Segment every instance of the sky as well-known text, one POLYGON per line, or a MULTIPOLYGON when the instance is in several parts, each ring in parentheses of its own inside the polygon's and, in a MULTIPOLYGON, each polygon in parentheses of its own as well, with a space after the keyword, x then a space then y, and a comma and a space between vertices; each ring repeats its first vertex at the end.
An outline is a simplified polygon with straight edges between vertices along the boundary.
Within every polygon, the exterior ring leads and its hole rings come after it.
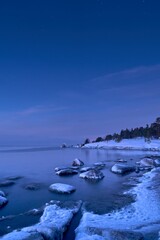
POLYGON ((88 138, 92 140, 99 136, 104 136, 111 133, 118 132, 122 129, 146 125, 154 121, 160 114, 159 110, 160 98, 159 94, 160 90, 160 1, 155 0, 48 0, 0 0, 0 145, 27 144, 42 144, 79 143, 88 138))

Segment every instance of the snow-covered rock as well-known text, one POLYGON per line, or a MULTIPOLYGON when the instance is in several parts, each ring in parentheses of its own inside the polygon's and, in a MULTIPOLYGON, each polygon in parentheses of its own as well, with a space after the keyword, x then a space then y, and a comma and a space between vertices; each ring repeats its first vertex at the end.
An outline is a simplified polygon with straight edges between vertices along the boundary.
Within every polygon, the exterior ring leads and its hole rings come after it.
POLYGON ((72 164, 72 166, 83 166, 84 165, 83 161, 77 158, 76 157, 72 164))
POLYGON ((135 171, 135 167, 133 166, 129 166, 125 164, 116 164, 112 166, 111 170, 113 173, 122 174, 128 173, 134 171, 135 171))
POLYGON ((74 206, 70 207, 71 206, 65 207, 61 207, 60 205, 56 204, 50 205, 46 207, 45 208, 42 216, 39 223, 29 227, 26 227, 20 230, 11 232, 12 233, 7 234, 0 238, 0 239, 5 240, 45 240, 61 240, 64 232, 65 232, 73 217, 75 213, 77 213, 80 208, 81 204, 80 200, 79 202, 74 203, 74 206))
POLYGON ((62 176, 71 175, 78 174, 78 171, 76 170, 74 170, 70 168, 66 168, 61 170, 60 170, 56 172, 57 175, 62 176))
POLYGON ((94 180, 100 180, 105 176, 103 174, 100 170, 96 169, 92 169, 94 170, 89 170, 89 171, 81 173, 79 176, 80 177, 85 179, 94 180))
POLYGON ((4 192, 2 191, 0 191, 0 196, 5 197, 6 196, 4 192))
POLYGON ((92 167, 84 167, 80 169, 80 171, 81 173, 86 172, 95 168, 92 167))
POLYGON ((140 138, 128 139, 123 139, 122 141, 118 142, 114 141, 114 140, 98 142, 86 144, 83 148, 95 148, 110 149, 127 150, 136 150, 153 151, 160 151, 160 139, 151 139, 150 142, 146 141, 145 138, 142 138, 138 137, 140 138))
POLYGON ((0 196, 0 208, 7 204, 8 201, 6 197, 0 196))
POLYGON ((77 189, 75 187, 67 184, 57 183, 50 185, 49 190, 53 192, 60 193, 69 194, 75 191, 77 189))
POLYGON ((123 159, 119 159, 115 161, 121 163, 126 163, 128 161, 123 159))
POLYGON ((107 165, 103 162, 97 162, 93 164, 95 165, 94 166, 99 168, 103 168, 107 165))
POLYGON ((158 239, 158 234, 160 227, 160 206, 159 202, 160 180, 159 176, 160 174, 160 169, 158 168, 146 173, 139 179, 140 183, 127 192, 135 197, 135 201, 129 205, 119 210, 114 211, 103 215, 100 215, 88 212, 84 212, 83 216, 81 220, 80 224, 76 230, 76 240, 94 240, 104 240, 117 239, 115 240, 126 239, 128 240, 133 239, 143 239, 142 235, 136 235, 137 231, 141 233, 145 236, 148 232, 150 233, 154 232, 155 236, 153 239, 158 239), (109 238, 110 230, 114 233, 118 232, 118 235, 115 235, 115 238, 109 238), (128 231, 133 233, 133 235, 128 235, 128 231))

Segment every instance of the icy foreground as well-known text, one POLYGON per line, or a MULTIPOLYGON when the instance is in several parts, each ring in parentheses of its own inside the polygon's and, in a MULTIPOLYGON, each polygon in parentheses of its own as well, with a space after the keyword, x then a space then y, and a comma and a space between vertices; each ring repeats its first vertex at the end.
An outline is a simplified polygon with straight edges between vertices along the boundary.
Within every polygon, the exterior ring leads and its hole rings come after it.
POLYGON ((75 203, 68 207, 63 207, 57 204, 50 205, 45 208, 42 216, 39 223, 35 225, 28 227, 22 229, 18 231, 14 231, 0 238, 0 239, 5 240, 57 240, 61 240, 63 235, 74 215, 80 209, 81 203, 80 201, 75 203))
POLYGON ((98 215, 88 212, 84 212, 81 222, 79 226, 76 230, 76 240, 106 240, 121 239, 125 240, 132 239, 136 240, 147 239, 152 239, 157 240, 158 238, 158 232, 160 228, 160 197, 159 193, 160 189, 160 167, 145 174, 140 180, 142 181, 138 185, 131 190, 126 194, 132 194, 135 198, 135 202, 128 206, 114 212, 103 215, 98 215), (156 238, 143 238, 143 234, 144 236, 152 232, 157 234, 156 238))
POLYGON ((137 138, 133 139, 123 139, 123 140, 119 142, 113 141, 115 140, 99 142, 87 144, 83 147, 86 148, 94 148, 111 149, 115 149, 124 150, 126 149, 131 150, 135 150, 156 151, 160 151, 160 140, 158 139, 153 139, 149 141, 145 141, 145 139, 143 138, 137 138))

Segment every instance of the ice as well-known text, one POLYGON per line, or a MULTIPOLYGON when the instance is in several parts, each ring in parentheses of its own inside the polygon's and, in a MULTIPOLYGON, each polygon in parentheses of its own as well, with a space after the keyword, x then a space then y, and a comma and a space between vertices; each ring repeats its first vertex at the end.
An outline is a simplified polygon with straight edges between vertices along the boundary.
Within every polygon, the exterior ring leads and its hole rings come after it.
POLYGON ((62 193, 70 194, 71 193, 75 191, 76 189, 76 188, 70 185, 66 184, 59 183, 55 183, 55 184, 50 185, 49 190, 53 192, 62 193))
POLYGON ((159 224, 159 230, 160 228, 160 203, 159 205, 160 198, 159 194, 160 188, 160 179, 159 177, 160 173, 160 169, 158 168, 145 174, 141 178, 141 183, 140 183, 129 191, 128 194, 132 194, 135 198, 135 202, 126 207, 125 207, 120 210, 115 211, 103 215, 99 215, 88 212, 84 212, 84 213, 79 226, 76 230, 76 240, 89 239, 106 239, 106 235, 112 230, 117 231, 126 231, 141 232, 145 234, 148 228, 153 232, 155 225, 159 224))

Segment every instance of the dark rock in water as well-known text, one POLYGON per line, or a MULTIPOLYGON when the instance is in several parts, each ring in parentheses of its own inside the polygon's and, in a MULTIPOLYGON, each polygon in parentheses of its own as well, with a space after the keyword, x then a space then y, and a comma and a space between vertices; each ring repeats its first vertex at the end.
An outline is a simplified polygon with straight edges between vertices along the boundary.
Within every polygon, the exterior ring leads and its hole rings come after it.
POLYGON ((8 180, 14 180, 12 181, 18 180, 24 177, 21 176, 12 176, 5 178, 8 180))
POLYGON ((73 193, 76 189, 76 188, 70 185, 60 183, 57 183, 50 185, 49 190, 56 193, 68 194, 73 193))
POLYGON ((123 164, 116 164, 112 166, 111 170, 113 173, 122 174, 123 174, 135 171, 135 167, 134 166, 130 166, 123 164))
POLYGON ((61 170, 68 170, 69 169, 74 170, 78 170, 79 168, 79 166, 74 166, 70 167, 57 167, 55 168, 55 172, 57 172, 61 170))
POLYGON ((84 164, 82 160, 81 162, 81 160, 77 158, 73 161, 72 166, 83 166, 84 164))
POLYGON ((6 197, 0 196, 0 208, 4 206, 8 203, 8 201, 6 197))
POLYGON ((128 161, 123 159, 119 159, 115 161, 121 163, 126 163, 128 161))
POLYGON ((34 191, 40 189, 40 184, 36 183, 31 183, 25 186, 26 191, 27 190, 31 190, 34 191))
POLYGON ((73 175, 78 174, 78 171, 76 170, 74 170, 70 168, 65 168, 67 169, 63 169, 56 172, 57 175, 62 176, 73 175))
POLYGON ((100 170, 96 169, 92 169, 94 170, 89 170, 89 171, 81 173, 79 176, 80 177, 85 179, 94 180, 100 180, 105 176, 103 174, 100 170))
POLYGON ((16 183, 14 181, 6 180, 1 182, 0 183, 0 187, 6 187, 14 185, 16 183))

